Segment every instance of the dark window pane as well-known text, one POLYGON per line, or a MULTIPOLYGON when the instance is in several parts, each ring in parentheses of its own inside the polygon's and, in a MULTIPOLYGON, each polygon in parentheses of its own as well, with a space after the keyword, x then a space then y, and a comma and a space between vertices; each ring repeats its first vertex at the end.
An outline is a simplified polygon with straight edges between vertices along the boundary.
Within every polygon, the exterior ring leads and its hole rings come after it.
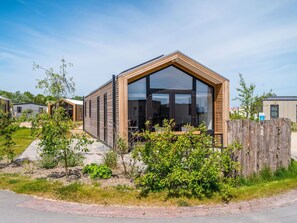
POLYGON ((271 105, 270 107, 270 111, 271 115, 270 113, 271 119, 275 119, 279 118, 279 106, 277 105, 271 105))
POLYGON ((183 130, 182 127, 188 124, 192 125, 191 124, 191 103, 192 105, 191 95, 189 94, 175 94, 175 116, 174 120, 176 124, 176 128, 175 130, 179 131, 183 130))
POLYGON ((128 85, 128 112, 129 126, 130 130, 140 130, 145 128, 146 114, 146 78, 141 79, 128 85))
POLYGON ((159 126, 163 126, 163 120, 165 119, 169 120, 169 94, 152 94, 152 124, 153 126, 157 124, 159 124, 159 126))
POLYGON ((170 66, 150 75, 150 88, 155 89, 168 89, 187 90, 191 90, 193 85, 192 84, 193 78, 189 75, 173 66, 170 66))
POLYGON ((103 114, 104 112, 103 116, 104 114, 104 141, 107 142, 107 129, 108 131, 107 127, 108 129, 107 124, 107 94, 104 94, 104 106, 103 110, 104 108, 103 114))
POLYGON ((198 80, 196 80, 196 114, 197 122, 198 124, 202 124, 204 122, 208 130, 209 129, 213 129, 213 87, 209 86, 206 84, 198 80))

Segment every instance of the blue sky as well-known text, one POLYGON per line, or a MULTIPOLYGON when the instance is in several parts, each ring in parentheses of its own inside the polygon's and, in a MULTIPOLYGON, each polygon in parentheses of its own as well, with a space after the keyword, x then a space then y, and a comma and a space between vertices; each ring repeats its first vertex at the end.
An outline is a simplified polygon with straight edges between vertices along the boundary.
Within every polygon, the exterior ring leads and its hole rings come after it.
MULTIPOLYGON (((35 89, 36 79, 43 77, 43 73, 32 69, 33 62, 48 67, 58 68, 62 57, 75 65, 68 70, 77 85, 77 95, 85 95, 110 79, 112 74, 117 74, 121 71, 157 56, 179 50, 231 80, 231 98, 235 97, 239 80, 238 73, 242 73, 247 81, 256 84, 258 94, 271 89, 278 95, 297 95, 297 1, 250 0, 246 1, 153 0, 147 1, 54 0, 0 0, 0 89, 10 91, 30 91, 37 94, 42 91, 35 89)), ((232 106, 237 104, 232 101, 232 106)))

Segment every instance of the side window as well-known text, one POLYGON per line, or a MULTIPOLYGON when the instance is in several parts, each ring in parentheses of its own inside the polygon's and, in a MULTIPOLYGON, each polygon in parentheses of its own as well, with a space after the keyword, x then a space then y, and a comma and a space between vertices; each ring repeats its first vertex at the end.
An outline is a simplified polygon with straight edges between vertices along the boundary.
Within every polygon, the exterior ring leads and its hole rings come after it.
POLYGON ((39 107, 39 113, 42 113, 43 111, 43 107, 39 107))
POLYGON ((17 107, 17 113, 21 113, 22 111, 22 107, 17 107))
POLYGON ((85 102, 84 105, 84 115, 86 118, 87 114, 87 102, 85 102))
POLYGON ((89 100, 89 116, 91 119, 91 100, 89 100))
POLYGON ((270 105, 270 115, 271 119, 275 119, 279 118, 279 105, 270 105))

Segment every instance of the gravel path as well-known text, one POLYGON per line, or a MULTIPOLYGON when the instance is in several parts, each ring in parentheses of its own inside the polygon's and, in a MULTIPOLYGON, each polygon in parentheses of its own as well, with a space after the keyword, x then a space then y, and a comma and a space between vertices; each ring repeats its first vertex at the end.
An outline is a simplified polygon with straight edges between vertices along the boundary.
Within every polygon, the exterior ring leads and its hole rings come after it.
MULTIPOLYGON (((106 146, 102 143, 97 141, 94 141, 93 144, 87 146, 89 150, 88 152, 84 153, 84 156, 87 158, 84 160, 84 164, 97 163, 102 163, 104 153, 110 150, 110 148, 106 146)), ((34 140, 24 152, 20 155, 19 159, 27 159, 33 161, 35 161, 39 159, 40 158, 38 150, 40 149, 38 145, 40 141, 38 140, 34 140)))

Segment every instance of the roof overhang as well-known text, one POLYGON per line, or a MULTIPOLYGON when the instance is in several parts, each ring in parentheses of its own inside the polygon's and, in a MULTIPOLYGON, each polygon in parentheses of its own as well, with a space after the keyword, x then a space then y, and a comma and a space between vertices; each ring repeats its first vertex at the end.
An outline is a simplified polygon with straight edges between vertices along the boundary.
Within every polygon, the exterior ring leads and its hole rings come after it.
POLYGON ((130 83, 134 81, 150 74, 168 66, 173 65, 178 67, 196 77, 206 82, 211 85, 215 85, 224 83, 224 82, 229 80, 217 73, 208 68, 200 63, 185 55, 178 51, 173 53, 136 68, 123 73, 118 76, 123 77, 130 83))

